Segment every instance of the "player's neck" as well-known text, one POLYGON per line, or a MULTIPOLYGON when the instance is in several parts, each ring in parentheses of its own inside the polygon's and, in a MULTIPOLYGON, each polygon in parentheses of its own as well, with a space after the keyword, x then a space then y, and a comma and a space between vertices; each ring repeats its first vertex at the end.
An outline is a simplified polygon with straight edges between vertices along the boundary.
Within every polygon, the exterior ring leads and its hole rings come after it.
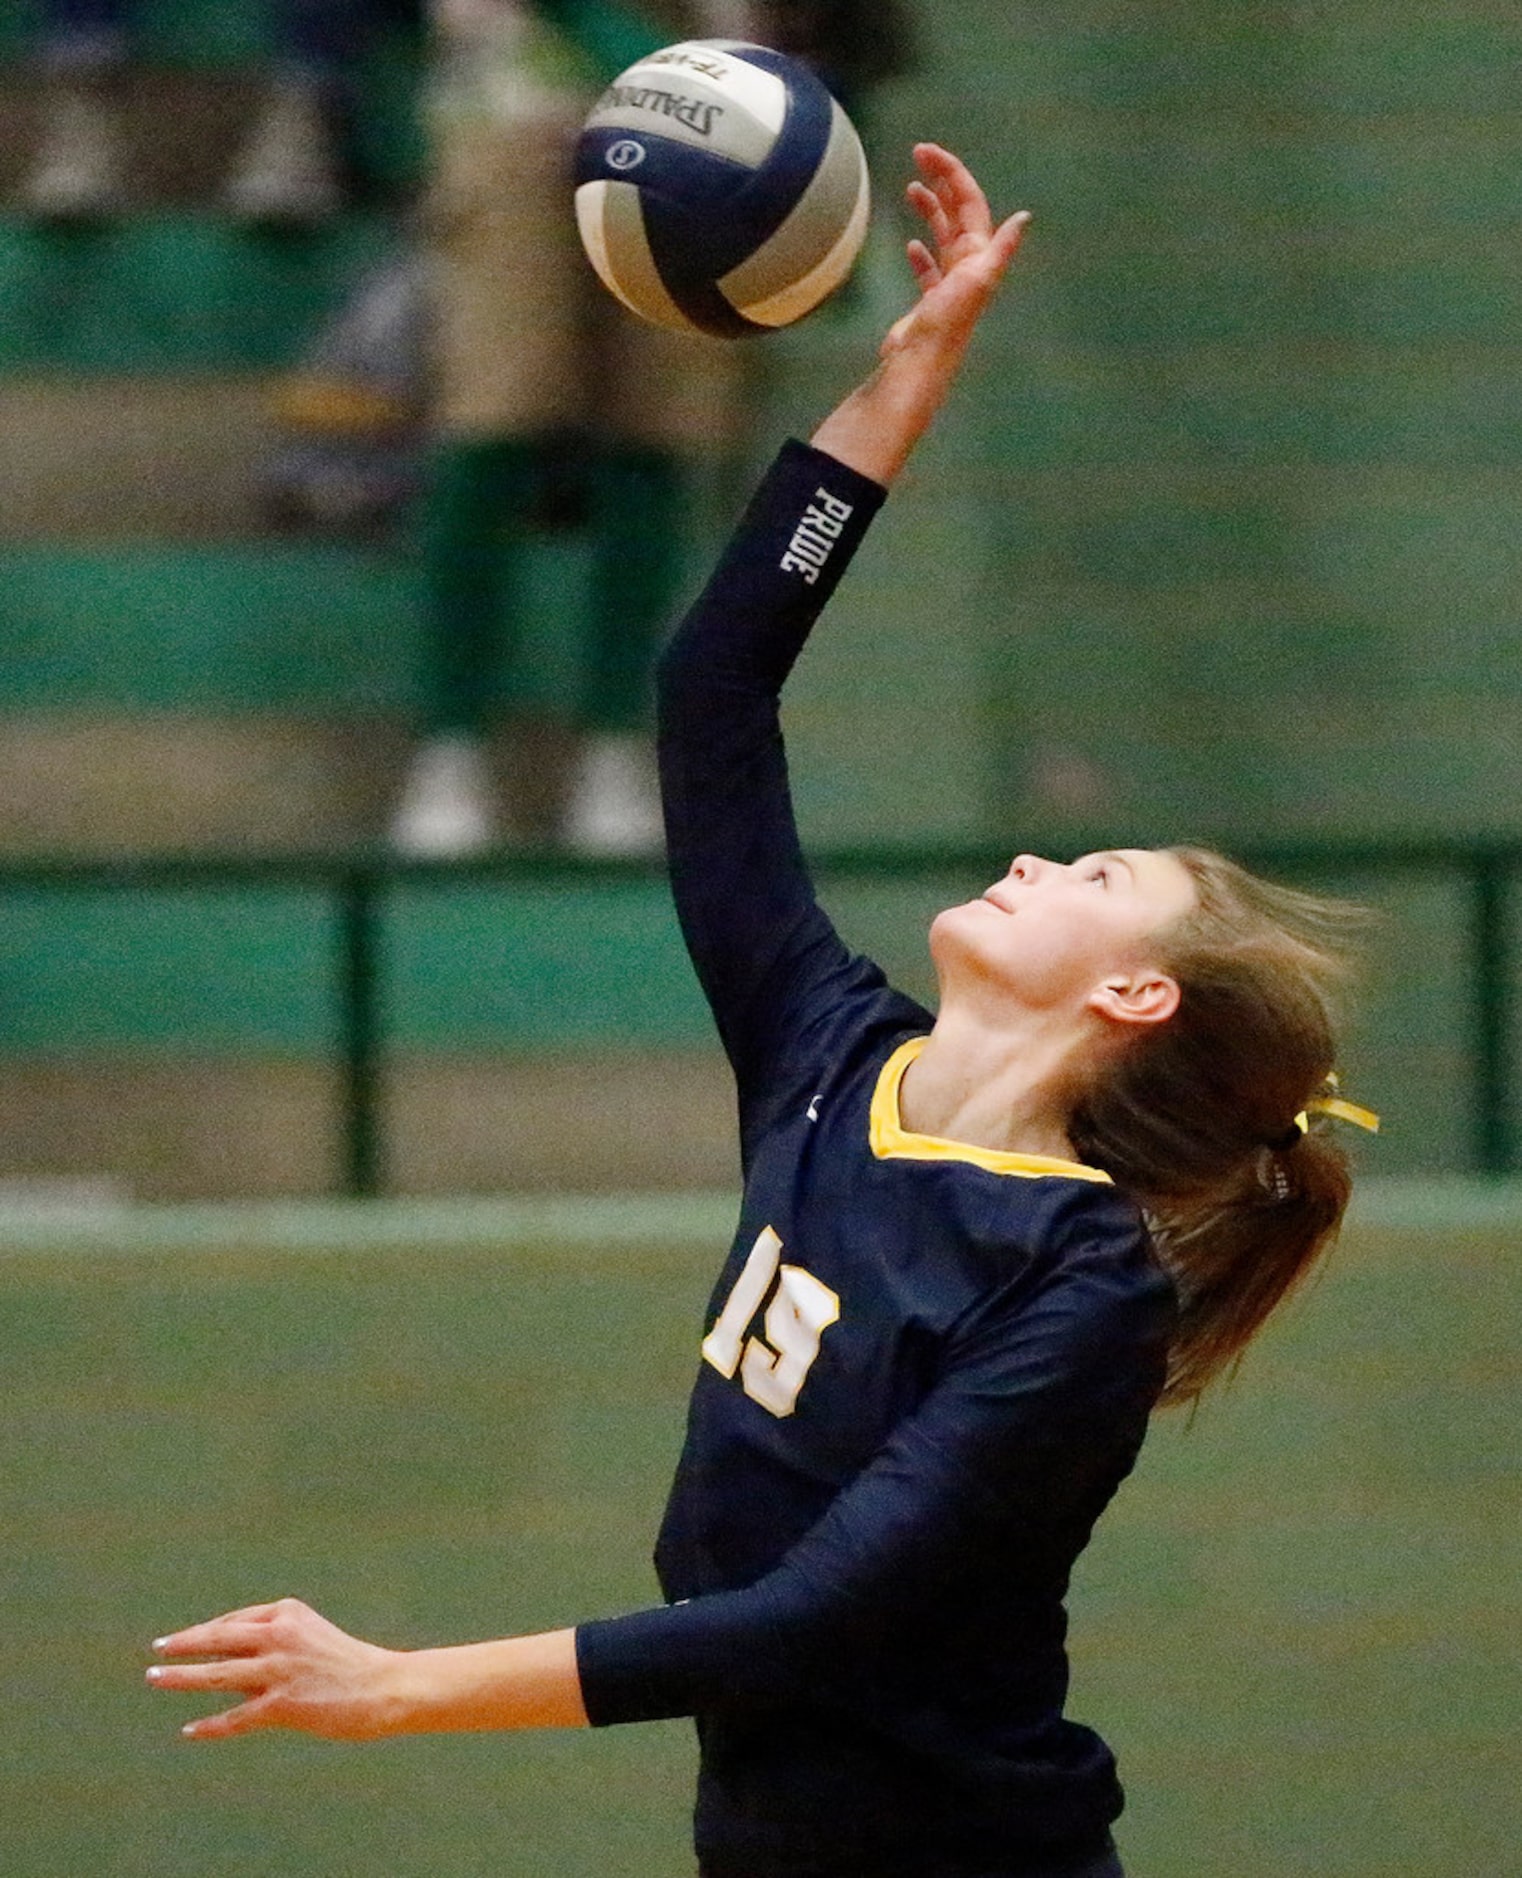
POLYGON ((943 1007, 929 1040, 909 1069, 900 1088, 900 1120, 909 1131, 1001 1151, 1067 1159, 1075 1155, 1066 1129, 1082 1042, 1069 1020, 1055 1021, 1036 1014, 1013 1020, 992 1031, 981 1016, 943 1007))

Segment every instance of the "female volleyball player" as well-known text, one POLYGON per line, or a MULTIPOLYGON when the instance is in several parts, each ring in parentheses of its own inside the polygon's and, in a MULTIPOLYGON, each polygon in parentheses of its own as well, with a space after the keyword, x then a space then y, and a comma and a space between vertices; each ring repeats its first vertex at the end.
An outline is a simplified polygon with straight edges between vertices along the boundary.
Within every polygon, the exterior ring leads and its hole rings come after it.
POLYGON ((1119 1873, 1109 1829, 1122 1804, 1111 1755, 1095 1734, 1065 1718, 1064 1596, 1072 1563, 1135 1456, 1155 1402, 1188 1400, 1229 1363, 1335 1230, 1349 1190, 1345 1164, 1315 1112, 1333 1066, 1323 909, 1193 850, 1108 852, 1062 864, 1023 854, 982 897, 940 914, 929 936, 941 994, 934 1019, 846 949, 813 898, 792 822, 776 705, 781 684, 874 512, 951 384, 975 325, 1020 243, 1025 216, 994 225, 980 189, 954 156, 925 144, 910 192, 930 238, 909 248, 922 297, 886 337, 878 370, 803 444, 786 446, 663 663, 662 764, 672 878, 682 925, 737 1078, 746 1185, 739 1228, 711 1308, 684 1450, 656 1552, 666 1605, 573 1630, 411 1653, 357 1641, 294 1600, 244 1609, 165 1639, 156 1685, 244 1698, 185 1731, 208 1741, 275 1726, 352 1739, 423 1730, 561 1726, 695 1715, 702 1744, 696 1844, 706 1878, 1098 1878, 1119 1873))

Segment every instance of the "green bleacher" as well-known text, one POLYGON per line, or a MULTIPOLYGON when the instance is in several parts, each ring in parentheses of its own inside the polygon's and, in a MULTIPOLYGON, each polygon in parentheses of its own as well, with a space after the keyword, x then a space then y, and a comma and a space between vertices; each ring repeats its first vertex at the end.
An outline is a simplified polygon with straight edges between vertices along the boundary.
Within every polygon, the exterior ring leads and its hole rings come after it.
MULTIPOLYGON (((1098 830, 1238 843, 1306 835, 1511 837, 1522 832, 1519 494, 1522 490, 1522 266, 1511 221, 1522 23, 1496 6, 1180 7, 1165 0, 1083 0, 1064 10, 957 0, 923 18, 921 69, 879 99, 871 132, 883 211, 852 295, 765 350, 752 454, 814 419, 863 364, 894 298, 898 151, 925 132, 963 147, 999 199, 1038 211, 1029 250, 961 390, 798 674, 790 722, 800 806, 818 844, 1062 845, 1098 830)), ((57 763, 56 801, 0 833, 9 856, 96 852, 103 825, 121 840, 125 766, 145 799, 136 847, 257 847, 200 786, 142 783, 191 726, 214 753, 217 728, 400 748, 413 698, 414 569, 409 548, 269 542, 239 504, 179 532, 115 520, 105 471, 90 526, 0 519, 1 763, 57 763), (91 727, 117 755, 90 768, 91 727)), ((125 416, 186 381, 246 397, 284 364, 390 235, 373 202, 324 235, 281 239, 233 231, 204 203, 174 201, 104 230, 52 235, 0 218, 0 487, 18 487, 39 421, 88 383, 125 416)), ((6 895, 15 965, 0 1005, 3 1063, 147 1049, 320 1058, 332 1026, 319 990, 291 988, 296 962, 328 957, 281 900, 248 890, 242 921, 162 903, 94 906, 6 895), (141 988, 194 983, 204 995, 155 1001, 141 988)), ((631 933, 626 903, 565 889, 551 913, 506 893, 484 914, 475 888, 434 891, 432 928, 399 911, 390 936, 397 1045, 418 1056, 540 1048, 558 1024, 579 1047, 692 1044, 698 1021, 651 884, 631 933), (562 984, 554 934, 574 919, 581 946, 562 984), (513 960, 508 989, 479 996, 480 970, 513 960)), ((1457 1166, 1466 1156, 1464 899, 1442 879, 1347 881, 1388 911, 1357 1072, 1392 1120, 1389 1165, 1457 1166)), ((224 0, 159 0, 143 9, 142 58, 190 85, 246 75, 260 52, 255 11, 224 0)), ((557 621, 580 573, 575 548, 552 543, 536 570, 535 702, 553 718, 567 692, 557 621)), ((408 46, 397 42, 376 57, 370 162, 382 181, 409 173, 408 46)), ((913 977, 922 883, 841 900, 862 941, 895 949, 913 977)), ((379 831, 314 785, 280 842, 336 848, 379 831)), ((24 98, 22 8, 0 8, 5 98, 24 98)), ((694 517, 694 571, 728 514, 731 490, 694 517)), ((17 137, 0 133, 0 183, 19 173, 17 137)))

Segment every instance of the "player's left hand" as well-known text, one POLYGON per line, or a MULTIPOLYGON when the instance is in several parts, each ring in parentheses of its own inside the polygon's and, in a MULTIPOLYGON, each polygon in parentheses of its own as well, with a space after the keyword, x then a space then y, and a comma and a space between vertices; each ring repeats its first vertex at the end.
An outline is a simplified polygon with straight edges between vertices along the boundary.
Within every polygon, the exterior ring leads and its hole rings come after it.
POLYGON ((912 152, 920 176, 907 186, 907 199, 925 223, 928 238, 909 241, 907 255, 921 292, 919 303, 892 326, 879 347, 884 359, 921 344, 960 352, 1015 256, 1031 215, 1023 210, 995 225, 986 196, 969 169, 958 157, 935 143, 919 143, 912 152))
POLYGON ((148 1683, 163 1690, 237 1694, 242 1703, 188 1724, 182 1732, 196 1740, 215 1740, 269 1728, 295 1729, 334 1740, 368 1740, 396 1731, 402 1653, 385 1650, 347 1634, 299 1600, 288 1598, 235 1611, 160 1639, 152 1646, 163 1658, 205 1658, 195 1663, 164 1661, 146 1671, 148 1683))

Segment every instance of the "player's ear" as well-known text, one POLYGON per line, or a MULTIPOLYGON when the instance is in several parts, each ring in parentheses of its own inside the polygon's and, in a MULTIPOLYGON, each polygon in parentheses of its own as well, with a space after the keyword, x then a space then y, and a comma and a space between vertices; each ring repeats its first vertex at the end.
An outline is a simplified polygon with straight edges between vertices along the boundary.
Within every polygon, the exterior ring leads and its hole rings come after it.
POLYGON ((1095 987, 1088 1000, 1089 1008, 1106 1021, 1118 1024, 1146 1026, 1167 1022, 1179 1008, 1181 993, 1177 980, 1165 973, 1151 968, 1141 968, 1133 972, 1112 974, 1095 987))

